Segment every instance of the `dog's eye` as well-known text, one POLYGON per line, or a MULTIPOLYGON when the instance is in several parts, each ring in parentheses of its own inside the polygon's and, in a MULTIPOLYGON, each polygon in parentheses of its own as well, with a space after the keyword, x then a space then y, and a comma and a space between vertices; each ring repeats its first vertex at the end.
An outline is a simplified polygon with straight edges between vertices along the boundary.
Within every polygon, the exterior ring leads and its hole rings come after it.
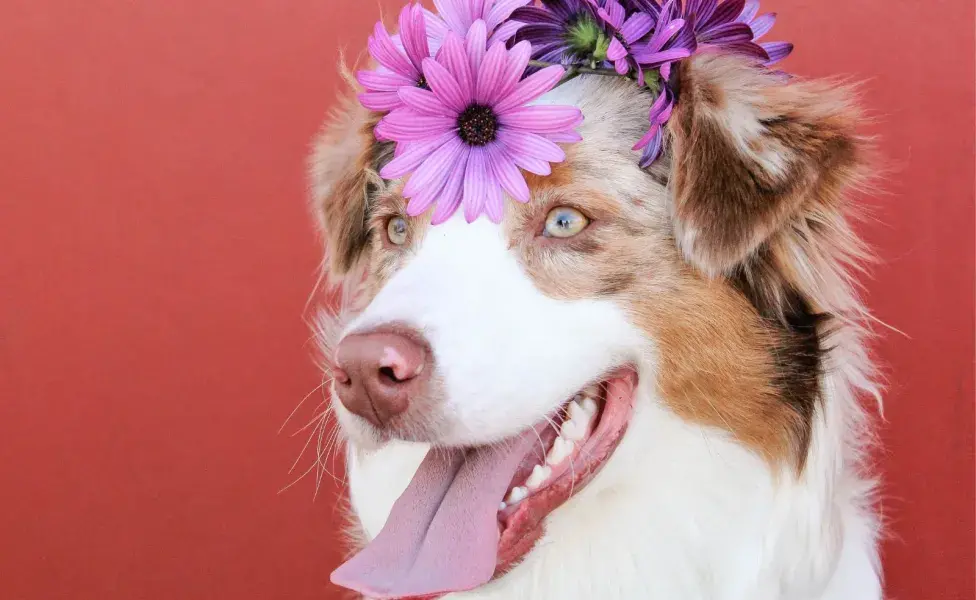
POLYGON ((398 216, 394 216, 387 221, 387 236, 390 242, 395 245, 402 245, 406 242, 407 236, 407 224, 405 218, 398 216))
POLYGON ((589 219, 579 211, 573 208, 567 207, 557 207, 550 211, 546 218, 545 227, 543 232, 546 237, 567 238, 577 235, 585 229, 589 223, 589 219))

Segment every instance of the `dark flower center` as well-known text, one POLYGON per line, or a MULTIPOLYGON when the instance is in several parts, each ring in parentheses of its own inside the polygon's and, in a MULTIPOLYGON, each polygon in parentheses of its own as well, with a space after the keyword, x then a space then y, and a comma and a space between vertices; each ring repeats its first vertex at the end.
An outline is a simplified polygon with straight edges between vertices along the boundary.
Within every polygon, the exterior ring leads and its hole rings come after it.
POLYGON ((431 90, 426 79, 424 75, 420 75, 419 79, 416 84, 416 87, 429 91, 431 90))
POLYGON ((457 123, 461 140, 471 146, 484 146, 496 140, 499 122, 491 107, 475 104, 471 104, 458 117, 457 123))

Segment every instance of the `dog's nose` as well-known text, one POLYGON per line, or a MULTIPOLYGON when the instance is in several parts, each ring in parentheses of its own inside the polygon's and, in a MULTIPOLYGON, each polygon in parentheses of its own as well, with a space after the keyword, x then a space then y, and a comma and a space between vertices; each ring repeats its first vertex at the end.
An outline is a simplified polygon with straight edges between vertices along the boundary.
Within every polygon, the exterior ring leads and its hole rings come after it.
POLYGON ((378 427, 384 427, 390 419, 406 411, 412 399, 425 391, 430 374, 428 350, 422 343, 404 335, 385 332, 374 332, 350 335, 344 338, 337 347, 336 358, 335 389, 341 403, 351 412, 367 420, 378 427))

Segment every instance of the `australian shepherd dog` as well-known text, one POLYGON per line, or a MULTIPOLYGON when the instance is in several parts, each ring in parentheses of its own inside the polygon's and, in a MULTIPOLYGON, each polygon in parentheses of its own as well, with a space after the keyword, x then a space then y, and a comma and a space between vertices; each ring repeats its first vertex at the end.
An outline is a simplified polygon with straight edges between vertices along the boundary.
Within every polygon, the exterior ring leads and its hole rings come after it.
POLYGON ((639 167, 631 144, 645 132, 652 97, 626 81, 585 74, 548 93, 537 102, 576 106, 583 112, 582 142, 570 145, 548 178, 526 175, 532 201, 506 204, 501 223, 459 217, 432 227, 429 215, 406 218, 402 180, 385 180, 378 174, 395 150, 372 135, 378 116, 350 100, 330 118, 312 153, 313 206, 325 243, 325 274, 342 298, 320 310, 317 329, 345 451, 350 515, 357 531, 352 558, 332 575, 333 581, 370 598, 528 599, 785 600, 877 600, 882 596, 872 482, 861 466, 871 430, 861 402, 878 396, 865 343, 869 315, 857 299, 855 277, 867 257, 851 226, 850 191, 866 180, 869 146, 855 131, 860 119, 851 88, 833 82, 786 79, 734 55, 704 52, 675 68, 680 98, 668 123, 662 156, 648 168, 639 167))

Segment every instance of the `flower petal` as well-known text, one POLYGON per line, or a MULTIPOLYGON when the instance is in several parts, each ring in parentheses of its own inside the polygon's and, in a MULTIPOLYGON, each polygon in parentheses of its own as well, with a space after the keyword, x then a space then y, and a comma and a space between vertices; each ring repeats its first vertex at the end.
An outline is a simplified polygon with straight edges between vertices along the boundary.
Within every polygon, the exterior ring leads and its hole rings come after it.
POLYGON ((382 121, 384 134, 397 142, 410 141, 421 141, 448 131, 456 127, 456 118, 450 117, 425 115, 407 108, 400 108, 389 113, 382 121))
POLYGON ((428 51, 426 25, 422 9, 419 4, 404 6, 399 16, 400 36, 405 53, 415 68, 420 71, 423 58, 428 57, 428 51))
POLYGON ((464 95, 460 86, 451 73, 443 66, 433 59, 428 58, 423 61, 423 73, 431 90, 445 105, 459 113, 464 110, 470 97, 464 95))
POLYGON ((723 44, 722 48, 725 52, 741 54, 758 59, 764 63, 769 60, 769 56, 762 46, 752 41, 740 41, 728 44, 723 44))
POLYGON ((552 43, 557 43, 566 46, 565 33, 562 25, 555 26, 548 23, 523 23, 515 37, 519 41, 528 41, 532 44, 536 54, 540 45, 552 43))
POLYGON ((402 193, 406 197, 412 197, 436 185, 442 186, 450 173, 455 163, 468 148, 458 137, 449 140, 430 154, 415 171, 403 189, 402 193))
POLYGON ((598 8, 597 13, 601 18, 615 29, 619 29, 624 23, 626 12, 623 6, 615 0, 606 0, 605 4, 602 8, 598 8))
POLYGON ((501 186, 496 182, 487 187, 485 199, 485 206, 491 205, 500 206, 504 200, 504 195, 501 186))
POLYGON ((544 23, 556 26, 562 28, 565 22, 557 13, 550 10, 533 6, 527 6, 514 10, 511 16, 511 19, 518 22, 527 23, 544 23))
POLYGON ((553 172, 549 162, 539 159, 523 156, 512 156, 513 160, 517 166, 533 174, 541 176, 548 176, 553 172))
POLYGON ((753 31, 749 26, 742 23, 727 23, 702 32, 698 36, 698 42, 716 45, 730 44, 731 43, 749 41, 753 39, 753 31))
POLYGON ((498 224, 502 222, 504 215, 504 197, 500 194, 489 194, 487 197, 485 202, 484 213, 493 223, 498 224))
POLYGON ((408 107, 424 115, 448 117, 454 119, 457 117, 457 113, 443 104, 436 95, 429 91, 414 87, 403 87, 398 92, 400 100, 408 107))
MULTIPOLYGON (((677 34, 684 29, 688 22, 682 19, 676 19, 668 23, 662 13, 654 32, 644 48, 634 52, 634 54, 649 53, 656 53, 666 46, 669 41, 677 34)), ((694 38, 693 32, 689 32, 693 40, 694 38)), ((691 29, 690 24, 688 29, 691 29)))
POLYGON ((646 147, 652 140, 657 131, 661 129, 660 125, 656 124, 652 124, 650 128, 646 134, 631 148, 634 150, 639 150, 646 147))
MULTIPOLYGON (((450 29, 441 17, 427 9, 423 9, 428 37, 428 45, 432 39, 442 40, 450 29)), ((430 50, 432 55, 436 53, 435 49, 431 46, 430 50)))
POLYGON ((407 216, 414 217, 418 216, 426 212, 429 208, 437 199, 448 178, 444 176, 434 184, 427 185, 421 192, 413 196, 409 197, 406 209, 407 216))
POLYGON ((666 50, 651 54, 644 55, 637 59, 639 63, 646 68, 651 68, 662 65, 665 63, 683 59, 691 55, 691 51, 684 48, 677 48, 666 50))
MULTIPOLYGON (((482 100, 490 105, 506 97, 515 89, 524 74, 532 53, 532 44, 526 41, 518 42, 511 50, 505 52, 503 67, 497 76, 497 85, 491 88, 486 89, 482 100)), ((503 45, 499 44, 491 48, 503 45)), ((489 54, 493 51, 489 48, 489 54)), ((481 92, 479 86, 479 98, 481 92)))
POLYGON ((702 30, 706 30, 723 24, 735 22, 737 16, 743 11, 745 0, 724 0, 722 3, 718 4, 714 11, 706 21, 699 21, 697 27, 702 30))
POLYGON ((505 68, 507 61, 507 54, 504 44, 496 44, 488 49, 480 68, 477 77, 475 100, 481 104, 487 104, 487 99, 499 85, 499 81, 505 68))
POLYGON ((465 47, 466 53, 469 59, 472 71, 472 79, 479 70, 487 49, 487 29, 483 21, 477 20, 469 29, 466 35, 465 42, 465 47))
POLYGON ((494 144, 486 147, 490 169, 494 178, 501 186, 514 200, 525 203, 530 200, 530 192, 524 177, 516 166, 514 162, 501 145, 494 144))
POLYGON ((739 22, 742 22, 748 24, 752 22, 758 12, 760 5, 760 0, 747 0, 740 15, 735 19, 739 22))
POLYGON ((508 19, 516 9, 529 4, 532 0, 495 0, 492 7, 484 17, 487 26, 489 30, 493 30, 508 19))
POLYGON ((498 186, 497 182, 491 180, 487 167, 485 151, 482 147, 471 148, 468 157, 463 186, 463 194, 464 216, 469 223, 474 221, 482 212, 488 188, 492 186, 498 186))
POLYGON ((452 31, 447 34, 437 59, 438 62, 446 67, 458 84, 462 96, 469 99, 473 96, 475 82, 468 53, 465 50, 464 43, 460 37, 452 31))
POLYGON ((627 57, 628 51, 624 45, 614 36, 609 45, 606 54, 606 58, 611 61, 617 61, 627 57))
POLYGON ((456 162, 437 200, 437 204, 430 221, 434 226, 443 223, 455 213, 461 202, 464 182, 469 153, 464 153, 456 162))
POLYGON ((442 18, 447 25, 449 29, 461 34, 466 31, 471 22, 467 17, 471 16, 466 14, 466 2, 462 3, 454 0, 433 0, 436 9, 436 13, 442 18))
POLYGON ((620 29, 620 34, 627 43, 633 44, 650 32, 654 25, 654 20, 651 15, 642 12, 633 14, 624 24, 620 29))
POLYGON ((792 43, 786 42, 771 42, 761 44, 761 47, 765 50, 769 57, 769 60, 765 63, 768 65, 773 65, 784 59, 790 54, 792 53, 794 47, 792 43))
POLYGON ((550 162, 562 162, 566 157, 565 152, 553 142, 539 135, 533 133, 510 130, 505 130, 498 133, 498 140, 513 158, 524 157, 532 158, 550 162))
POLYGON ((507 42, 514 37, 517 33, 524 25, 523 23, 516 21, 509 20, 504 22, 498 27, 494 31, 488 41, 490 44, 507 42))
POLYGON ((567 106, 539 105, 523 107, 499 116, 500 123, 513 129, 538 133, 554 133, 577 127, 583 120, 583 116, 579 108, 567 106))
POLYGON ((538 98, 553 88, 565 74, 565 69, 560 66, 549 66, 527 77, 517 84, 515 88, 508 96, 501 99, 494 105, 495 114, 502 114, 522 106, 538 98))
POLYGON ((392 91, 390 92, 366 92, 358 95, 358 99, 363 106, 368 109, 373 111, 384 112, 392 110, 402 106, 402 102, 399 97, 397 92, 392 91))
POLYGON ((394 72, 386 71, 373 70, 371 71, 358 71, 356 74, 356 79, 367 91, 379 91, 383 92, 396 91, 401 87, 415 85, 416 81, 394 72))
POLYGON ((543 137, 556 143, 577 143, 582 141, 582 137, 578 132, 570 130, 570 131, 557 132, 544 134, 543 137))
POLYGON ((367 44, 369 52, 381 65, 403 76, 414 79, 420 74, 396 46, 390 36, 381 23, 377 23, 374 28, 374 35, 370 37, 367 44))
POLYGON ((651 136, 642 154, 639 164, 641 168, 645 168, 651 165, 659 156, 662 148, 663 138, 663 131, 659 126, 651 136))
POLYGON ((435 151, 453 139, 457 139, 457 135, 453 132, 448 132, 434 138, 410 144, 408 148, 381 169, 380 174, 383 179, 390 180, 398 179, 416 169, 421 163, 435 151))
POLYGON ((752 30, 754 40, 758 40, 769 32, 775 24, 776 18, 776 13, 767 13, 757 18, 749 24, 752 30))

